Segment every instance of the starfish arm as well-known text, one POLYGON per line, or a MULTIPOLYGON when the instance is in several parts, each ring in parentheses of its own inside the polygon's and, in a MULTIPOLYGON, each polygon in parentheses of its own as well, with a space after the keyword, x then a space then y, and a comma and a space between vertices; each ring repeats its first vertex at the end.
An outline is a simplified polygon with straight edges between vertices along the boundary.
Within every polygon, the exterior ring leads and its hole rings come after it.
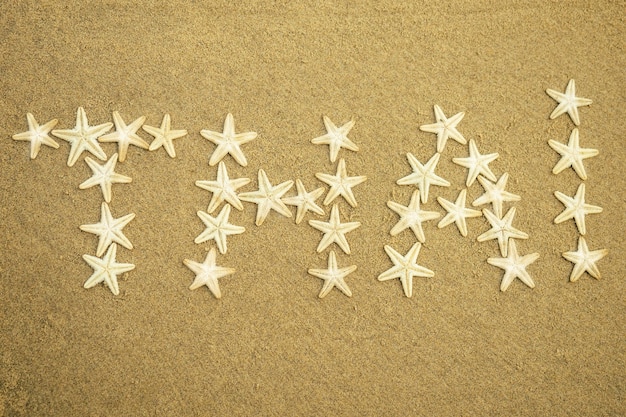
POLYGON ((169 141, 167 138, 163 141, 162 145, 165 149, 167 153, 171 158, 175 158, 176 156, 176 152, 173 143, 171 139, 169 141))
POLYGON ((341 276, 337 277, 334 283, 335 286, 347 296, 350 297, 352 296, 352 293, 345 281, 344 278, 348 273, 352 272, 356 269, 355 265, 353 269, 346 268, 342 268, 339 272, 341 273, 341 276))
POLYGON ((246 158, 238 143, 232 143, 230 147, 227 152, 233 157, 238 164, 245 167, 248 163, 246 158))
POLYGON ((245 133, 240 133, 235 135, 234 138, 235 142, 239 144, 240 145, 247 143, 257 138, 258 134, 255 132, 243 132, 245 133))

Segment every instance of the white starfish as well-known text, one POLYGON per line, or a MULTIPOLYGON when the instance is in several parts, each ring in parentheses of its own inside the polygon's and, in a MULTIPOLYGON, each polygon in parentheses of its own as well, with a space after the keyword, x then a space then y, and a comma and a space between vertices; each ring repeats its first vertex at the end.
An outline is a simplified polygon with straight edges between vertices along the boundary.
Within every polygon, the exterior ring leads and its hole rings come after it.
POLYGON ((53 119, 43 125, 39 125, 34 117, 31 113, 27 113, 27 121, 29 130, 25 132, 19 133, 12 136, 13 139, 19 141, 30 141, 30 158, 33 159, 38 155, 42 144, 58 149, 59 148, 59 144, 51 138, 48 134, 58 122, 58 119, 53 119))
POLYGON ((518 239, 528 239, 528 235, 512 226, 513 218, 516 212, 516 208, 512 207, 502 219, 497 216, 487 209, 483 209, 483 213, 493 228, 478 236, 477 239, 480 243, 488 240, 497 239, 502 256, 507 256, 509 243, 509 239, 517 238, 518 239))
POLYGON ((286 181, 275 186, 270 183, 264 169, 259 169, 258 176, 258 191, 241 193, 239 194, 239 198, 244 201, 254 203, 258 205, 256 219, 256 225, 260 226, 264 221, 272 208, 284 217, 292 217, 292 213, 286 206, 280 198, 294 185, 292 180, 286 181))
POLYGON ((357 203, 351 188, 360 184, 367 180, 366 176, 347 177, 345 161, 342 157, 339 161, 337 170, 335 175, 331 175, 322 173, 316 173, 315 176, 321 181, 329 185, 330 189, 323 203, 325 205, 327 205, 340 195, 353 207, 357 207, 357 203))
POLYGON ((112 243, 103 258, 96 257, 91 255, 83 255, 83 259, 95 270, 90 277, 84 284, 84 288, 88 289, 93 287, 100 283, 104 282, 114 295, 119 295, 119 284, 118 286, 117 276, 123 273, 133 270, 135 266, 134 264, 126 263, 117 263, 116 261, 117 243, 112 243))
POLYGON ((586 234, 585 214, 596 214, 602 212, 602 208, 598 206, 587 204, 585 202, 585 184, 581 182, 574 197, 570 197, 560 192, 555 191, 555 195, 565 206, 565 210, 554 219, 554 223, 558 224, 572 218, 574 219, 579 232, 582 236, 586 234))
POLYGON ((463 119, 465 112, 460 112, 449 118, 446 117, 442 110, 438 105, 434 105, 434 110, 436 122, 433 124, 421 125, 419 130, 437 134, 437 152, 442 153, 449 137, 461 144, 467 144, 466 140, 463 136, 457 129, 457 124, 463 119))
POLYGON ((325 211, 314 202, 324 193, 324 188, 320 187, 310 192, 307 192, 301 180, 296 178, 296 185, 298 196, 286 197, 281 200, 288 205, 297 206, 296 219, 295 221, 297 225, 302 221, 307 211, 311 211, 319 215, 324 215, 325 211))
POLYGON ((340 148, 345 148, 357 152, 359 149, 357 145, 350 140, 347 136, 349 132, 355 124, 355 120, 351 120, 337 129, 336 125, 326 116, 323 116, 323 120, 327 133, 310 141, 315 144, 329 145, 330 155, 330 161, 335 162, 340 148))
POLYGON ((68 166, 73 166, 85 149, 101 160, 107 160, 106 155, 97 140, 102 135, 111 129, 113 124, 109 122, 95 126, 89 126, 87 117, 83 107, 79 107, 77 111, 76 122, 74 129, 70 129, 52 130, 52 134, 57 137, 67 141, 71 144, 71 147, 67 163, 68 166))
POLYGON ((164 147, 166 151, 171 158, 175 158, 176 154, 175 149, 172 141, 187 135, 187 130, 171 130, 171 118, 169 114, 165 114, 162 120, 162 122, 159 128, 151 126, 143 125, 142 129, 155 138, 149 145, 149 150, 153 151, 161 147, 164 147))
POLYGON ((511 240, 508 251, 508 255, 504 258, 488 258, 487 263, 505 270, 500 289, 502 291, 506 291, 515 278, 518 278, 530 288, 534 288, 535 284, 532 278, 526 270, 526 267, 538 259, 540 254, 534 253, 523 256, 519 256, 517 250, 516 245, 514 240, 511 240))
POLYGON ((419 191, 415 190, 412 195, 408 206, 404 206, 392 201, 387 202, 388 207, 399 215, 400 219, 390 231, 391 236, 395 236, 408 228, 410 228, 421 243, 425 242, 425 237, 421 222, 437 219, 441 215, 437 212, 421 210, 420 207, 420 200, 419 191))
POLYGON ((214 217, 207 213, 202 211, 198 211, 197 214, 205 225, 206 229, 195 239, 195 243, 199 244, 209 240, 214 240, 216 243, 221 254, 225 254, 227 250, 227 236, 230 235, 245 233, 245 228, 240 226, 233 225, 228 222, 231 209, 230 205, 226 204, 222 209, 218 215, 214 217))
POLYGON ((471 186, 479 175, 482 175, 495 183, 496 177, 488 166, 488 164, 500 156, 498 153, 485 154, 485 155, 480 154, 474 140, 470 138, 469 145, 469 157, 465 158, 453 158, 453 162, 461 166, 468 168, 469 171, 466 183, 467 187, 471 186))
POLYGON ((555 166, 552 172, 556 175, 568 167, 572 167, 579 177, 583 180, 587 180, 587 175, 583 163, 583 159, 591 158, 599 154, 598 149, 586 148, 580 148, 579 143, 579 132, 577 128, 574 128, 571 134, 567 146, 554 140, 549 140, 549 146, 554 150, 559 153, 562 157, 555 166))
POLYGON ((600 279, 601 275, 596 263, 608 254, 608 250, 604 249, 591 251, 589 250, 585 239, 583 236, 579 236, 577 251, 564 252, 562 255, 567 260, 575 264, 574 265, 570 278, 570 282, 575 282, 586 272, 596 279, 600 279))
POLYGON ((212 213, 221 203, 225 201, 229 203, 238 210, 243 210, 243 206, 236 192, 236 190, 244 186, 250 182, 249 178, 230 179, 228 175, 225 163, 221 161, 219 162, 216 181, 208 181, 200 180, 195 182, 195 185, 212 193, 212 197, 208 206, 207 212, 212 213))
POLYGON ((211 248, 202 264, 185 258, 183 262, 188 268, 196 274, 196 276, 193 282, 190 286, 190 290, 194 290, 202 286, 206 285, 216 298, 221 298, 221 292, 219 286, 218 279, 234 273, 235 269, 231 268, 216 266, 216 255, 215 248, 211 248))
POLYGON ((400 279, 406 297, 412 297, 413 289, 413 277, 433 277, 435 272, 417 264, 417 259, 422 245, 417 241, 411 248, 406 255, 402 255, 395 250, 390 245, 385 245, 384 248, 389 257, 395 265, 378 276, 378 281, 384 281, 396 278, 400 279))
POLYGON ((133 121, 130 125, 126 125, 119 112, 114 110, 113 117, 116 131, 105 135, 99 138, 99 141, 105 143, 117 142, 118 144, 119 161, 124 162, 125 161, 129 145, 134 145, 146 150, 149 149, 149 144, 135 133, 142 126, 146 118, 142 116, 133 121))
POLYGON ((490 203, 491 203, 494 210, 494 214, 499 217, 501 217, 503 213, 502 211, 504 202, 513 202, 521 200, 521 197, 505 190, 509 175, 505 172, 495 184, 483 177, 479 175, 478 180, 486 192, 475 200, 472 204, 475 207, 490 203))
POLYGON ((217 146, 210 158, 209 165, 213 166, 223 159, 228 153, 234 158, 236 162, 242 166, 247 166, 247 160, 240 147, 242 145, 255 139, 258 136, 256 132, 235 133, 234 119, 232 114, 228 113, 225 120, 223 128, 223 132, 217 132, 209 130, 203 130, 200 132, 202 136, 217 145, 217 146))
POLYGON ((97 256, 101 256, 112 243, 118 243, 128 249, 133 249, 133 245, 123 233, 123 228, 131 221, 135 218, 135 214, 131 213, 119 218, 113 218, 109 206, 104 201, 101 205, 101 217, 99 223, 82 225, 80 227, 81 230, 89 233, 95 234, 99 236, 99 240, 96 253, 97 256))
POLYGON ((546 91, 548 95, 558 102, 557 106, 550 115, 550 119, 554 119, 562 114, 567 112, 574 124, 578 126, 580 123, 578 108, 579 107, 592 105, 592 100, 584 98, 576 97, 575 92, 575 80, 570 79, 566 88, 565 94, 548 88, 546 91))
POLYGON ((337 204, 334 204, 331 210, 329 222, 324 222, 316 220, 309 220, 309 224, 316 229, 324 233, 324 234, 317 248, 317 252, 321 252, 331 244, 336 243, 346 254, 350 254, 350 248, 346 238, 345 234, 358 228, 361 224, 358 222, 353 222, 341 223, 339 215, 339 210, 337 204))
POLYGON ((466 237, 468 233, 467 229, 466 218, 478 217, 482 216, 482 212, 465 207, 467 188, 460 191, 455 203, 453 203, 441 197, 437 197, 439 204, 448 212, 438 224, 438 228, 442 228, 454 222, 462 235, 462 236, 466 237))
POLYGON ((424 165, 421 164, 413 154, 407 152, 407 159, 414 172, 396 181, 398 185, 414 185, 419 189, 422 203, 427 203, 429 188, 432 185, 449 187, 450 183, 444 179, 436 175, 434 171, 438 162, 440 157, 440 153, 435 153, 428 162, 424 165))
POLYGON ((89 165, 94 175, 79 185, 79 189, 84 189, 99 185, 101 188, 104 198, 107 203, 111 201, 112 193, 111 188, 113 183, 128 183, 132 182, 132 178, 114 172, 117 161, 118 155, 116 152, 105 164, 101 165, 89 157, 85 157, 85 162, 89 165))
POLYGON ((331 291, 333 287, 336 287, 349 297, 351 297, 352 293, 345 281, 345 277, 357 269, 356 265, 352 265, 348 267, 338 268, 336 258, 335 252, 331 250, 329 254, 328 263, 328 269, 309 269, 308 273, 325 281, 323 286, 318 296, 319 298, 323 298, 331 291))

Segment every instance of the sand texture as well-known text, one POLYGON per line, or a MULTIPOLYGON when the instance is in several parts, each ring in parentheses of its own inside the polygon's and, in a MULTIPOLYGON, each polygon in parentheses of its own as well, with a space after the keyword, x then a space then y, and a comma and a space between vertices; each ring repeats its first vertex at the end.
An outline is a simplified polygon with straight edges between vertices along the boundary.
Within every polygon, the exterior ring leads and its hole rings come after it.
MULTIPOLYGON (((84 2, 7 0, 0 3, 0 416, 227 416, 232 415, 301 416, 626 416, 626 314, 625 289, 626 34, 624 1, 459 1, 229 2, 92 1, 84 2), (457 129, 483 153, 500 153, 490 166, 497 177, 509 173, 507 190, 522 197, 504 208, 516 207, 514 225, 530 237, 516 242, 520 254, 538 252, 541 257, 527 268, 537 285, 533 290, 517 280, 501 293, 502 270, 487 263, 487 258, 500 256, 497 241, 477 242, 476 237, 491 228, 484 217, 467 219, 468 236, 464 239, 454 225, 438 230, 437 220, 424 222, 425 240, 417 262, 435 272, 434 278, 414 278, 412 298, 405 297, 399 279, 379 282, 376 277, 393 265, 382 247, 389 245, 404 255, 417 240, 411 230, 389 235, 399 216, 386 206, 390 200, 406 206, 415 187, 397 185, 395 180, 410 174, 408 151, 424 164, 436 151, 436 135, 418 130, 421 125, 433 123, 435 103, 449 116, 466 112, 457 129), (206 287, 190 291, 194 275, 183 263, 184 258, 202 262, 215 242, 193 243, 205 227, 196 212, 207 208, 211 193, 194 186, 196 180, 215 180, 218 167, 207 164, 215 146, 199 134, 202 129, 221 131, 227 113, 233 113, 237 132, 258 132, 258 138, 241 146, 249 164, 243 168, 230 155, 224 158, 230 177, 252 179, 240 192, 256 191, 258 169, 264 169, 273 184, 300 179, 309 191, 324 185, 314 174, 336 172, 327 147, 310 142, 325 133, 323 114, 339 126, 355 119, 349 136, 360 151, 339 150, 350 176, 366 175, 367 181, 353 188, 357 208, 337 199, 342 220, 362 224, 347 235, 352 254, 347 255, 335 244, 317 254, 322 233, 307 224, 312 219, 327 221, 332 203, 322 217, 309 212, 301 224, 272 211, 260 227, 255 225, 256 205, 244 202, 244 211, 231 210, 230 223, 247 228, 244 234, 228 236, 228 253, 217 255, 217 264, 237 270, 219 281, 223 297, 217 300, 206 287), (93 271, 81 256, 96 253, 97 237, 78 228, 100 220, 101 189, 77 187, 92 174, 82 155, 73 167, 66 166, 70 145, 58 138, 59 150, 43 146, 36 159, 30 160, 28 143, 10 139, 25 130, 28 111, 41 123, 58 118, 57 129, 72 129, 80 105, 93 125, 109 122, 117 110, 127 123, 145 115, 147 125, 158 126, 167 112, 174 129, 187 129, 188 136, 174 140, 176 159, 161 148, 151 152, 132 146, 115 171, 132 178, 132 184, 114 184, 110 206, 114 217, 137 214, 123 230, 135 249, 117 248, 117 260, 137 267, 119 277, 120 294, 115 297, 107 287, 82 288, 93 271), (576 249, 579 234, 574 222, 552 223, 563 208, 554 191, 573 196, 582 181, 571 168, 551 174, 560 156, 547 145, 550 138, 566 144, 574 125, 567 115, 549 120, 556 103, 544 90, 564 91, 569 79, 576 79, 577 95, 594 100, 591 106, 580 108, 580 146, 598 149, 600 155, 585 160, 587 202, 605 209, 586 218, 589 249, 608 249, 609 254, 599 262, 600 281, 586 274, 570 284, 571 264, 560 255, 576 249), (358 266, 346 279, 352 298, 335 289, 319 300, 323 281, 307 273, 308 268, 326 268, 330 249, 336 252, 339 267, 358 266)), ((468 146, 449 139, 436 171, 451 187, 431 187, 424 209, 445 214, 436 197, 453 201, 465 186, 467 170, 451 160, 468 156, 468 146)), ((484 192, 477 182, 467 190, 468 206, 484 192)), ((108 157, 118 150, 115 144, 103 143, 108 157)), ((149 143, 153 138, 142 130, 138 134, 149 143)))

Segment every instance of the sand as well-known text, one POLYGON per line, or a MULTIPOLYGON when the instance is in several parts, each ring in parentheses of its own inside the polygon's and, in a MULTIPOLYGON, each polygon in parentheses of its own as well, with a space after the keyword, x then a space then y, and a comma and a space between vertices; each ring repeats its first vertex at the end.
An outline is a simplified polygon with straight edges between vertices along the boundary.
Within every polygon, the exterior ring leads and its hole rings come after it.
MULTIPOLYGON (((229 2, 46 2, 6 1, 0 5, 0 127, 2 256, 0 260, 0 414, 5 416, 384 415, 616 416, 626 414, 624 235, 625 30, 623 2, 354 2, 269 2, 234 5, 229 2), (214 145, 200 136, 201 129, 220 130, 228 112, 233 113, 237 131, 258 131, 258 138, 243 146, 247 168, 225 158, 230 176, 253 179, 242 191, 254 191, 258 169, 263 168, 273 183, 301 178, 308 190, 322 185, 313 174, 336 171, 325 146, 311 145, 310 140, 325 133, 322 114, 340 125, 354 118, 356 123, 350 135, 360 152, 340 151, 350 175, 366 175, 368 180, 354 189, 358 207, 339 202, 342 218, 363 223, 348 235, 352 255, 335 248, 340 266, 357 265, 357 270, 345 279, 354 294, 350 299, 335 288, 324 300, 316 298, 323 282, 307 273, 308 268, 325 268, 329 252, 315 253, 321 232, 272 212, 261 228, 254 225, 256 206, 244 202, 244 212, 233 210, 230 222, 247 228, 245 234, 229 237, 227 254, 218 256, 218 264, 238 270, 220 281, 223 297, 217 301, 207 288, 189 291, 194 274, 183 265, 183 259, 203 260, 212 243, 193 244, 204 228, 195 211, 206 209, 210 196, 193 182, 215 178, 216 168, 207 164, 214 145), (503 271, 485 262, 499 253, 496 241, 478 243, 475 238, 490 227, 485 218, 468 219, 469 236, 464 239, 453 225, 440 230, 434 221, 426 223, 419 263, 435 271, 434 278, 415 278, 413 298, 404 297, 399 280, 380 282, 375 278, 392 265, 382 247, 387 244, 404 254, 417 239, 409 230, 393 238, 388 233, 399 217, 385 206, 390 199, 406 205, 414 188, 394 184, 397 179, 410 173, 406 152, 425 162, 436 152, 436 135, 419 131, 419 125, 433 123, 433 104, 439 104, 448 116, 465 111, 459 130, 483 152, 501 154, 490 166, 498 177, 509 172, 508 190, 520 195, 514 224, 531 237, 516 243, 521 254, 539 252, 541 258, 527 268, 538 285, 532 290, 517 279, 506 292, 498 291, 503 271), (96 253, 97 237, 79 230, 79 225, 98 222, 102 195, 98 188, 77 188, 92 173, 81 158, 73 168, 66 165, 70 145, 60 139, 58 151, 44 146, 36 159, 29 160, 27 143, 10 140, 13 134, 26 130, 26 112, 32 112, 40 123, 59 118, 58 128, 73 128, 77 107, 83 106, 92 125, 107 122, 117 109, 127 123, 144 114, 148 125, 158 126, 165 112, 172 116, 172 129, 188 129, 189 136, 175 141, 177 158, 132 147, 117 171, 134 179, 131 184, 114 184, 111 210, 116 217, 133 212, 137 216, 124 230, 136 249, 118 248, 118 261, 136 264, 136 269, 120 277, 121 295, 115 296, 103 285, 87 290, 81 287, 92 271, 81 255, 96 253), (556 104, 545 92, 546 87, 563 91, 569 79, 576 79, 578 95, 595 101, 581 110, 580 145, 601 150, 599 156, 585 161, 587 202, 603 207, 605 212, 586 217, 590 249, 608 248, 610 254, 598 263, 602 280, 585 275, 576 283, 567 282, 573 265, 560 255, 576 248, 578 233, 573 221, 552 224, 564 207, 552 194, 557 190, 572 196, 581 181, 571 168, 556 176, 550 172, 560 157, 546 144, 551 138, 565 143, 574 125, 566 115, 548 120, 556 104)), ((452 163, 452 157, 467 157, 467 147, 449 140, 436 170, 452 187, 432 187, 425 209, 443 212, 435 197, 453 200, 464 187, 466 170, 452 163)), ((468 189, 468 203, 483 193, 479 184, 468 189)), ((114 144, 102 145, 108 156, 117 151, 114 144)))

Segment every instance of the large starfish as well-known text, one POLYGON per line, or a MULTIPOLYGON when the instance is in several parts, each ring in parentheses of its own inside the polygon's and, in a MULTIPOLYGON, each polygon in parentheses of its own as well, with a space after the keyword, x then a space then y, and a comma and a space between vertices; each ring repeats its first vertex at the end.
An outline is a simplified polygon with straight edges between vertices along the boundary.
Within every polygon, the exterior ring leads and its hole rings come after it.
POLYGON ((247 160, 241 149, 240 145, 244 144, 251 141, 257 137, 257 132, 248 132, 236 134, 233 115, 228 113, 225 120, 222 133, 204 129, 200 132, 202 136, 217 145, 209 160, 209 165, 213 166, 223 159, 228 153, 234 158, 236 162, 243 166, 247 166, 247 160))
POLYGON ((578 107, 587 106, 592 105, 592 100, 584 98, 576 97, 575 84, 574 80, 570 79, 566 88, 565 94, 552 89, 547 89, 546 91, 548 95, 558 102, 557 106, 550 115, 550 119, 554 119, 562 114, 567 113, 576 126, 580 125, 580 120, 578 111, 578 107))
POLYGON ((89 126, 87 117, 83 107, 79 107, 77 111, 75 128, 71 129, 52 130, 53 135, 69 142, 71 147, 67 163, 68 166, 73 166, 79 158, 83 151, 87 150, 99 159, 103 161, 107 159, 106 155, 97 140, 102 135, 111 129, 113 123, 106 123, 95 126, 89 126))

